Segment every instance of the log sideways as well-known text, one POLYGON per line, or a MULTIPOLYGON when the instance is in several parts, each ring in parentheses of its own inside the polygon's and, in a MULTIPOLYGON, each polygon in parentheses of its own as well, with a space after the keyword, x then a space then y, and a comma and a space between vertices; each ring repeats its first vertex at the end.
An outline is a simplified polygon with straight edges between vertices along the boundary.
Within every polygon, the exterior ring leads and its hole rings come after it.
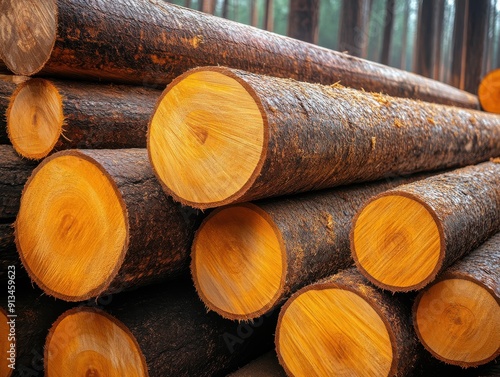
POLYGON ((123 0, 92 2, 81 0, 46 0, 35 4, 30 0, 4 0, 0 4, 3 25, 11 33, 0 33, 0 56, 14 73, 25 75, 41 74, 132 83, 141 85, 164 86, 187 69, 209 65, 222 65, 264 74, 330 85, 338 81, 347 86, 399 96, 478 109, 478 98, 448 85, 413 74, 367 61, 244 25, 166 3, 159 0, 123 0))
POLYGON ((34 172, 26 184, 15 229, 17 247, 22 261, 32 279, 49 294, 68 301, 79 301, 172 277, 187 269, 190 247, 199 216, 198 212, 175 203, 163 193, 151 170, 145 149, 132 149, 104 150, 71 150, 59 152, 45 159, 34 172))
POLYGON ((389 190, 370 200, 359 212, 354 220, 351 237, 351 250, 356 263, 363 275, 379 287, 393 291, 405 291, 421 289, 435 279, 437 275, 457 260, 473 250, 500 230, 500 160, 492 161, 459 169, 405 185, 389 190))
POLYGON ((413 310, 415 329, 423 345, 436 357, 444 362, 460 366, 465 368, 484 364, 494 359, 500 355, 500 232, 466 257, 454 264, 441 275, 436 282, 423 290, 416 299, 413 310))
POLYGON ((478 91, 478 95, 482 109, 489 112, 500 114, 500 69, 496 69, 488 73, 481 81, 478 91))
POLYGON ((306 285, 331 275, 354 264, 350 251, 349 237, 353 218, 368 200, 386 190, 419 178, 420 177, 395 178, 375 183, 321 191, 272 200, 234 205, 215 210, 205 219, 196 233, 192 248, 191 272, 197 292, 208 308, 229 319, 246 320, 260 316, 278 306, 294 292, 306 285))
POLYGON ((114 297, 110 305, 105 306, 106 312, 89 307, 82 307, 65 312, 56 322, 47 336, 45 351, 45 372, 47 377, 76 375, 81 376, 102 376, 111 377, 134 376, 140 377, 145 376, 156 377, 225 376, 233 370, 272 348, 276 317, 264 318, 253 324, 244 324, 225 320, 215 313, 208 313, 196 295, 190 282, 173 286, 156 286, 146 292, 142 290, 114 297))
POLYGON ((417 339, 412 328, 410 309, 401 298, 378 290, 353 268, 303 288, 292 296, 280 311, 275 340, 279 360, 289 376, 309 376, 313 370, 315 376, 407 376, 416 367, 419 355, 417 339))
POLYGON ((480 112, 395 98, 343 88, 338 85, 330 87, 253 74, 222 67, 204 67, 186 72, 168 86, 158 103, 148 129, 148 149, 153 168, 168 193, 181 202, 197 208, 208 208, 233 203, 336 186, 355 182, 379 179, 392 174, 404 174, 466 165, 483 161, 500 154, 500 117, 480 112))
POLYGON ((0 145, 0 221, 12 220, 17 216, 19 208, 22 191, 27 180, 37 165, 37 163, 25 159, 21 157, 16 153, 11 145, 0 145))
POLYGON ((162 92, 151 89, 121 85, 100 85, 39 79, 33 79, 19 85, 11 97, 7 115, 7 127, 9 138, 17 152, 23 156, 32 159, 40 159, 46 157, 50 152, 64 149, 77 148, 94 149, 145 148, 147 127, 156 102, 162 92))

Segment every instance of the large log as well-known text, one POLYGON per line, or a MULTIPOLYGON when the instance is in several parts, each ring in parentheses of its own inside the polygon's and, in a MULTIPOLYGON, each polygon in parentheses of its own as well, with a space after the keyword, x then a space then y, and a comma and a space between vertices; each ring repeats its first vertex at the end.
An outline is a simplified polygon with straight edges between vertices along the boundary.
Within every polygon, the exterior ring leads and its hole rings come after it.
POLYGON ((7 113, 7 129, 12 144, 18 153, 30 159, 40 159, 46 157, 52 151, 74 148, 96 149, 145 148, 147 127, 156 102, 162 92, 152 89, 120 85, 101 85, 38 79, 32 79, 20 85, 12 95, 7 113))
POLYGON ((189 250, 198 221, 199 213, 189 208, 182 208, 163 193, 151 170, 145 149, 104 150, 71 150, 59 152, 45 159, 33 173, 26 184, 16 222, 16 243, 22 261, 32 279, 49 294, 68 301, 78 301, 136 286, 148 284, 178 275, 188 267, 189 250))
POLYGON ((37 165, 37 163, 24 159, 18 155, 10 145, 0 145, 0 220, 8 219, 9 221, 17 216, 19 208, 22 191, 25 184, 34 169, 37 165))
POLYGON ((461 257, 472 251, 494 234, 500 231, 500 159, 438 175, 389 190, 370 200, 359 212, 354 220, 351 237, 351 250, 357 266, 368 279, 380 287, 393 291, 405 291, 421 289, 436 278, 436 276, 461 257))
POLYGON ((222 65, 276 76, 326 84, 332 84, 339 81, 345 85, 370 91, 381 91, 392 95, 478 109, 477 97, 442 83, 419 76, 254 28, 156 0, 124 0, 87 2, 83 0, 48 0, 35 4, 30 0, 5 0, 0 3, 2 18, 2 30, 11 30, 7 33, 0 33, 0 56, 14 73, 25 75, 42 74, 160 86, 165 85, 187 69, 207 65, 222 65))
POLYGON ((442 361, 466 368, 487 363, 500 355, 500 232, 470 254, 447 269, 433 284, 426 288, 418 295, 413 308, 414 324, 418 337, 429 352, 442 361))
POLYGON ((88 307, 81 307, 64 313, 53 326, 47 338, 45 352, 45 371, 47 377, 72 375, 118 377, 126 376, 175 377, 200 377, 223 376, 272 348, 273 342, 272 334, 276 325, 276 317, 264 317, 252 324, 239 323, 225 320, 215 313, 208 313, 196 295, 190 281, 169 286, 162 285, 114 297, 110 305, 104 307, 106 312, 88 307))
POLYGON ((353 268, 301 289, 290 298, 281 310, 276 331, 276 348, 280 362, 289 376, 308 376, 312 370, 315 376, 349 375, 354 376, 408 376, 416 366, 419 357, 418 342, 412 327, 410 309, 404 298, 394 296, 376 289, 353 268))
POLYGON ((494 113, 500 114, 500 69, 497 69, 490 72, 482 79, 478 90, 478 94, 481 106, 483 110, 494 113))
POLYGON ((481 112, 394 98, 335 86, 329 87, 258 75, 222 67, 205 67, 187 72, 170 84, 159 101, 148 130, 148 148, 153 168, 168 193, 181 202, 199 208, 206 208, 267 197, 313 190, 361 181, 375 180, 391 174, 406 174, 419 171, 434 170, 480 162, 500 155, 500 117, 481 112))
POLYGON ((310 193, 279 199, 235 205, 215 210, 205 219, 196 233, 192 248, 191 272, 197 292, 208 308, 229 319, 246 320, 257 317, 277 307, 293 293, 304 286, 331 275, 354 264, 350 251, 349 237, 353 218, 369 199, 387 190, 421 177, 395 178, 375 183, 310 193))

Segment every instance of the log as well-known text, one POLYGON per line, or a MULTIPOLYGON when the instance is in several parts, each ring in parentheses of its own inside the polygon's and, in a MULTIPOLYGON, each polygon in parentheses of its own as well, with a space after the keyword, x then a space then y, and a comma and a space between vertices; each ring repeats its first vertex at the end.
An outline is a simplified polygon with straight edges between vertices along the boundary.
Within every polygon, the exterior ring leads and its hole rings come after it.
POLYGON ((45 371, 47 377, 64 376, 70 371, 72 375, 117 377, 126 376, 174 377, 205 376, 223 376, 272 348, 273 344, 273 334, 276 324, 276 316, 263 318, 252 325, 225 320, 214 313, 207 313, 188 280, 168 286, 162 285, 145 290, 139 290, 128 295, 117 295, 106 308, 106 312, 90 307, 81 307, 65 313, 59 318, 51 329, 47 338, 45 350, 45 371))
POLYGON ((9 102, 9 98, 14 91, 16 87, 14 83, 0 79, 0 144, 6 144, 10 143, 7 135, 6 126, 6 114, 9 102))
POLYGON ((364 275, 377 286, 393 291, 407 291, 422 289, 454 262, 469 253, 500 230, 500 158, 496 162, 492 161, 442 174, 389 190, 370 200, 355 217, 351 235, 351 250, 357 266, 364 275))
POLYGON ((236 320, 246 320, 257 317, 272 310, 281 304, 293 293, 304 286, 331 275, 354 264, 350 251, 349 237, 353 218, 369 199, 389 189, 421 177, 394 178, 375 183, 328 190, 272 200, 234 205, 215 210, 208 215, 196 233, 191 252, 191 272, 197 292, 207 307, 226 318, 236 320))
POLYGON ((79 301, 174 277, 187 270, 190 247, 199 216, 198 212, 175 203, 163 193, 151 170, 145 149, 104 150, 69 150, 56 153, 45 159, 29 178, 22 196, 20 210, 16 222, 16 243, 21 259, 31 278, 48 294, 67 301, 79 301))
POLYGON ((189 68, 210 65, 223 65, 269 75, 321 83, 329 85, 339 81, 344 85, 371 91, 379 91, 393 95, 478 109, 477 97, 442 83, 413 74, 353 57, 251 27, 156 0, 125 0, 90 2, 82 0, 47 0, 33 6, 32 0, 4 0, 0 6, 4 28, 10 28, 12 33, 0 33, 0 56, 14 73, 25 75, 42 74, 47 75, 110 81, 162 87, 189 68))
POLYGON ((19 156, 10 145, 0 145, 0 220, 5 221, 10 221, 15 218, 18 213, 22 191, 24 186, 30 175, 37 165, 35 162, 29 161, 19 156))
POLYGON ((316 376, 348 375, 357 376, 408 376, 417 364, 419 354, 418 349, 418 342, 412 327, 410 309, 402 298, 378 290, 374 287, 353 268, 301 289, 291 297, 280 311, 275 341, 279 361, 289 376, 307 376, 313 370, 316 376))
POLYGON ((17 279, 26 277, 25 271, 21 267, 20 259, 15 246, 14 229, 13 224, 9 223, 0 224, 0 282, 5 282, 8 278, 8 272, 9 266, 14 266, 17 271, 17 279))
POLYGON ((496 69, 488 73, 481 81, 478 91, 478 95, 482 109, 489 112, 500 114, 500 69, 496 69))
POLYGON ((477 163, 500 155, 500 118, 490 114, 361 92, 336 85, 329 87, 258 75, 222 67, 205 67, 184 73, 168 86, 158 103, 148 129, 148 148, 152 166, 167 192, 180 202, 198 208, 207 208, 268 197, 313 190, 364 181, 380 179, 388 175, 412 173, 427 170, 435 170, 477 163))
POLYGON ((233 373, 228 375, 227 377, 287 377, 283 369, 280 365, 278 361, 277 356, 274 351, 272 351, 260 357, 233 373))
POLYGON ((427 287, 418 295, 413 308, 413 314, 415 330, 421 342, 432 355, 445 362, 466 368, 486 364, 500 355, 500 309, 500 232, 466 257, 454 264, 439 277, 436 282, 427 287))
POLYGON ((30 159, 42 159, 53 151, 75 148, 94 149, 145 148, 147 127, 156 102, 162 92, 152 89, 120 85, 102 85, 39 79, 32 79, 20 85, 11 97, 7 117, 7 129, 12 144, 18 153, 30 159))

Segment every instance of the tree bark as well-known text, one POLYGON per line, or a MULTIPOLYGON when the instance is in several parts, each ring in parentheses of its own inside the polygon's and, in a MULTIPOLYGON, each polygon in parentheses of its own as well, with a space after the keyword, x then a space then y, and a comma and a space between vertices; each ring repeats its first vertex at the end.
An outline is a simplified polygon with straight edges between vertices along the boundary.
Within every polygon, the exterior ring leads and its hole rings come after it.
POLYGON ((274 351, 271 351, 246 365, 235 372, 226 377, 287 377, 283 369, 278 362, 277 357, 274 351))
MULTIPOLYGON (((478 108, 477 98, 441 83, 425 79, 416 75, 362 60, 340 53, 215 17, 181 8, 155 0, 119 0, 111 2, 90 3, 80 0, 50 0, 36 5, 42 9, 34 15, 51 20, 57 10, 57 21, 50 25, 43 25, 42 20, 32 19, 32 29, 41 31, 40 37, 25 56, 13 46, 32 46, 33 40, 21 41, 26 24, 17 25, 20 31, 11 34, 11 39, 0 41, 0 56, 9 56, 8 65, 18 74, 32 75, 38 72, 47 75, 131 83, 148 86, 162 87, 189 68, 210 65, 222 65, 264 74, 330 85, 339 81, 344 85, 369 91, 385 92, 392 95, 472 108, 478 108)), ((3 1, 0 13, 5 14, 6 23, 15 29, 17 17, 26 7, 32 7, 32 2, 27 0, 3 1)))
POLYGON ((20 157, 10 145, 0 145, 0 191, 2 194, 0 197, 0 219, 13 219, 17 216, 19 208, 21 196, 24 186, 30 175, 37 165, 37 163, 29 161, 20 157))
POLYGON ((386 8, 384 26, 384 32, 382 48, 381 57, 381 63, 387 65, 389 64, 390 49, 391 45, 392 31, 394 22, 395 10, 395 0, 386 0, 386 8))
POLYGON ((464 368, 486 364, 499 356, 500 352, 500 339, 494 325, 500 301, 500 233, 498 233, 471 253, 450 267, 432 284, 421 292, 415 301, 413 308, 413 317, 415 329, 422 343, 433 356, 446 363, 460 366, 464 368))
POLYGON ((14 229, 13 224, 9 223, 1 224, 0 225, 0 282, 5 282, 8 277, 8 272, 9 266, 15 266, 17 273, 16 278, 26 277, 21 268, 20 269, 21 265, 18 254, 16 249, 14 237, 14 229))
POLYGON ((258 27, 258 20, 259 20, 258 16, 259 16, 257 0, 251 0, 250 11, 250 25, 254 27, 258 27))
POLYGON ((7 122, 8 132, 14 147, 19 154, 30 159, 40 159, 55 151, 73 148, 96 149, 117 148, 145 148, 148 122, 161 92, 153 89, 120 85, 101 85, 77 82, 47 80, 36 78, 20 84, 12 96, 7 114, 7 122), (55 106, 61 115, 55 119, 50 118, 55 106), (47 129, 51 129, 51 137, 47 139, 47 129), (29 119, 25 120, 25 113, 32 114, 29 119), (54 101, 49 100, 49 96, 55 97, 54 101))
POLYGON ((213 15, 215 11, 216 4, 216 0, 200 0, 201 7, 201 11, 213 15))
MULTIPOLYGON (((280 363, 289 375, 295 375, 290 368, 292 360, 286 353, 286 349, 290 349, 291 343, 301 355, 297 355, 297 359, 301 360, 303 369, 311 369, 315 366, 302 349, 315 348, 318 353, 327 359, 334 358, 336 367, 340 370, 351 371, 354 364, 357 371, 365 371, 366 375, 409 376, 417 364, 419 356, 418 342, 412 328, 410 310, 407 298, 390 295, 375 288, 353 268, 341 272, 302 289, 293 295, 282 308, 279 316, 275 342, 280 363), (301 343, 299 338, 291 335, 291 331, 304 332, 307 327, 304 322, 311 322, 304 316, 302 324, 299 312, 301 301, 310 294, 314 293, 318 301, 322 299, 321 295, 339 291, 345 294, 354 294, 357 299, 362 301, 370 308, 369 312, 365 306, 359 308, 346 297, 341 296, 334 302, 319 305, 325 308, 323 312, 312 313, 313 318, 329 318, 323 323, 319 322, 325 338, 312 341, 313 347, 301 343), (353 343, 365 336, 365 332, 369 332, 374 321, 372 312, 382 321, 388 334, 387 338, 383 341, 383 333, 376 341, 370 338, 354 351, 353 343), (331 308, 342 303, 350 310, 355 310, 360 317, 350 317, 346 323, 344 318, 337 318, 331 308), (380 355, 373 357, 378 347, 386 346, 389 342, 392 350, 389 357, 380 355), (292 317, 296 317, 292 324, 288 324, 292 317), (324 351, 332 353, 324 356, 324 351), (363 324, 357 325, 357 320, 363 324)), ((303 334, 304 338, 308 336, 307 332, 303 334)))
MULTIPOLYGON (((492 161, 459 169, 422 180, 387 191, 372 199, 363 207, 355 218, 351 238, 351 249, 356 264, 364 276, 379 287, 393 291, 409 291, 423 288, 453 263, 476 248, 500 230, 500 160, 492 161), (419 245, 415 230, 423 231, 426 225, 416 211, 407 217, 398 217, 393 224, 390 219, 385 221, 384 225, 375 227, 375 223, 391 212, 390 201, 399 201, 402 197, 417 203, 430 215, 436 228, 432 233, 438 243, 434 246, 430 244, 419 245), (427 272, 409 285, 388 282, 386 277, 390 271, 409 271, 413 269, 423 271, 424 267, 427 272), (431 255, 423 260, 415 259, 429 253, 431 248, 436 248, 435 262, 431 262, 431 255), (365 242, 370 239, 374 242, 370 250, 371 257, 367 256, 365 242), (366 267, 376 260, 377 267, 368 271, 366 267), (407 250, 405 255, 396 252, 401 249, 407 250), (413 253, 420 255, 407 255, 413 253)), ((400 206, 400 212, 405 210, 400 206)))
POLYGON ((264 23, 264 27, 266 31, 273 32, 274 30, 274 8, 273 10, 274 5, 272 4, 274 4, 273 0, 265 0, 265 8, 264 23))
POLYGON ((7 134, 6 123, 6 114, 9 103, 9 99, 16 88, 16 84, 8 81, 0 80, 0 144, 10 144, 7 134))
POLYGON ((369 30, 369 0, 342 0, 341 22, 339 36, 339 51, 346 51, 351 55, 359 57, 365 57, 366 47, 368 42, 369 30))
POLYGON ((320 5, 319 0, 290 0, 290 8, 288 20, 288 30, 287 35, 290 37, 314 44, 318 43, 319 30, 318 26, 319 18, 319 7, 320 5))
POLYGON ((465 59, 467 51, 466 42, 468 31, 468 8, 469 0, 455 0, 455 16, 453 36, 453 55, 451 73, 451 85, 464 90, 465 84, 465 80, 466 64, 465 59))
MULTIPOLYGON (((337 86, 327 87, 257 75, 219 67, 211 67, 191 71, 181 76, 168 87, 162 98, 164 102, 159 102, 149 130, 149 155, 159 156, 152 165, 161 181, 174 178, 160 172, 161 164, 170 164, 169 156, 171 152, 163 147, 156 149, 156 140, 169 140, 169 125, 155 114, 170 111, 181 120, 187 115, 172 107, 165 109, 170 98, 168 93, 189 77, 200 72, 216 72, 241 84, 258 107, 263 120, 264 145, 258 147, 260 155, 257 166, 247 166, 253 174, 229 196, 212 201, 210 196, 204 203, 186 199, 169 187, 164 188, 180 202, 199 208, 208 208, 232 203, 326 188, 355 182, 375 180, 391 174, 405 174, 461 166, 481 162, 500 154, 500 119, 485 113, 383 96, 378 94, 364 93, 337 86)), ((235 103, 227 109, 234 115, 240 99, 234 98, 235 103)), ((205 146, 197 143, 185 147, 202 150, 205 146)), ((226 117, 231 114, 219 113, 211 107, 214 116, 226 117)), ((207 88, 206 98, 218 98, 207 88)), ((180 145, 185 141, 172 139, 174 144, 180 145)), ((198 163, 189 159, 187 154, 185 163, 198 163)), ((185 97, 185 107, 190 99, 185 97)), ((203 119, 198 126, 203 129, 203 119)))
MULTIPOLYGON (((151 169, 145 149, 122 149, 118 150, 70 150, 57 153, 44 160, 32 176, 26 185, 16 226, 16 242, 22 260, 32 279, 49 294, 68 301, 78 301, 164 280, 178 275, 186 270, 188 266, 189 250, 195 229, 199 222, 200 213, 191 209, 182 207, 164 194, 151 169), (58 200, 52 201, 51 192, 43 192, 36 182, 37 174, 48 174, 44 168, 48 166, 57 166, 58 161, 69 161, 62 166, 69 166, 86 161, 97 168, 115 188, 116 194, 125 217, 125 241, 119 258, 108 276, 103 276, 102 283, 91 290, 77 294, 73 293, 76 287, 89 282, 74 275, 64 269, 66 259, 51 259, 51 266, 60 273, 66 283, 60 286, 58 292, 48 287, 35 271, 39 268, 35 260, 27 259, 27 255, 34 251, 32 244, 25 240, 35 238, 42 249, 36 252, 50 253, 59 246, 62 251, 79 254, 82 241, 89 247, 96 242, 103 242, 107 240, 95 240, 88 233, 86 222, 79 224, 78 217, 89 205, 92 212, 94 203, 77 204, 81 193, 73 193, 72 183, 58 176, 49 179, 58 180, 58 188, 74 206, 51 217, 31 210, 31 206, 37 206, 37 201, 43 200, 48 211, 55 211, 58 205, 58 200), (60 242, 54 241, 48 249, 43 249, 44 232, 48 232, 55 226, 59 226, 60 242), (36 232, 28 226, 35 220, 40 226, 36 232), (35 182, 39 192, 31 192, 31 187, 35 182), (55 222, 49 225, 43 221, 55 222)), ((82 256, 81 263, 93 269, 101 270, 101 265, 97 266, 93 264, 93 257, 82 256)), ((92 187, 94 176, 88 178, 87 189, 95 190, 98 197, 98 187, 92 187)), ((103 221, 111 221, 104 216, 103 221)))
POLYGON ((416 48, 416 57, 415 72, 426 77, 431 77, 433 70, 432 66, 434 49, 432 43, 435 32, 433 18, 434 20, 433 13, 434 1, 430 0, 423 0, 420 7, 418 22, 416 48))
POLYGON ((407 68, 407 62, 406 64, 407 57, 407 53, 408 47, 407 49, 408 33, 408 21, 409 5, 407 1, 405 1, 407 0, 403 1, 404 5, 403 12, 403 23, 402 36, 401 53, 400 68, 404 70, 408 69, 407 68))
MULTIPOLYGON (((252 323, 239 323, 225 320, 214 313, 208 313, 196 295, 190 282, 177 282, 173 285, 160 285, 146 291, 142 290, 113 298, 113 302, 104 308, 114 317, 106 317, 115 323, 119 321, 124 325, 127 332, 135 338, 146 361, 150 377, 187 376, 223 376, 263 353, 271 349, 273 341, 272 334, 276 324, 276 316, 262 318, 252 323)), ((62 342, 51 341, 58 336, 58 326, 64 318, 69 319, 79 311, 103 313, 94 308, 83 307, 63 314, 51 329, 46 343, 45 366, 48 375, 58 375, 50 354, 62 352, 66 355, 65 359, 73 369, 85 375, 86 370, 77 369, 78 355, 66 350, 67 345, 62 342)), ((96 352, 91 360, 105 360, 102 364, 97 362, 85 367, 89 370, 93 367, 99 375, 108 375, 98 366, 106 363, 111 357, 102 350, 108 346, 120 346, 113 343, 112 334, 106 338, 106 347, 91 340, 98 338, 99 334, 86 334, 89 340, 88 347, 96 352)), ((86 323, 79 323, 75 320, 74 327, 76 332, 84 331, 86 323)), ((67 342, 72 342, 68 335, 67 342)))
POLYGON ((443 32, 444 10, 445 4, 444 0, 434 1, 433 16, 433 25, 434 33, 432 37, 433 54, 432 73, 432 78, 436 80, 440 80, 440 78, 442 67, 442 59, 441 59, 443 40, 443 32))

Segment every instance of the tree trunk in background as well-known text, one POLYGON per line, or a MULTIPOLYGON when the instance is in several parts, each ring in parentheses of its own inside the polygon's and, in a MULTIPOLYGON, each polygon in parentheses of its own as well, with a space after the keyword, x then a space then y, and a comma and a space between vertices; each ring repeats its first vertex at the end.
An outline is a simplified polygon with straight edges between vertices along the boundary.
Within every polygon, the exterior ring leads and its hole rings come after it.
POLYGON ((453 39, 453 55, 451 73, 451 85, 463 89, 464 87, 465 59, 466 50, 465 43, 467 32, 468 4, 470 0, 455 0, 455 15, 453 39))
POLYGON ((251 3, 250 8, 251 6, 250 15, 250 25, 256 27, 258 26, 258 7, 257 0, 251 0, 251 3))
MULTIPOLYGON (((319 0, 290 0, 290 9, 288 21, 288 28, 287 35, 290 37, 314 44, 317 44, 319 32, 318 24, 319 18, 319 7, 320 5, 319 0)), ((391 1, 395 0, 388 0, 391 1)))
POLYGON ((431 78, 438 80, 440 79, 440 75, 442 68, 442 60, 443 32, 444 13, 445 1, 443 0, 435 0, 434 3, 433 16, 432 20, 433 26, 433 38, 432 45, 433 55, 432 74, 431 78))
POLYGON ((215 11, 216 1, 217 0, 199 0, 199 10, 205 13, 211 14, 213 15, 215 11))
POLYGON ((484 53, 487 46, 486 41, 488 22, 488 17, 490 5, 490 0, 479 0, 469 1, 469 6, 468 13, 469 13, 467 30, 468 30, 466 42, 468 49, 465 56, 465 84, 464 89, 470 93, 477 94, 482 73, 484 53))
POLYGON ((386 0, 386 9, 384 27, 384 32, 382 49, 381 58, 381 63, 387 65, 389 64, 389 59, 391 43, 392 32, 394 20, 395 11, 395 0, 386 0))
POLYGON ((186 8, 190 8, 191 6, 191 0, 184 0, 184 5, 186 8))
POLYGON ((222 18, 228 19, 228 12, 229 0, 223 0, 222 13, 222 18))
POLYGON ((407 56, 407 48, 408 22, 409 6, 407 0, 403 0, 403 25, 402 34, 401 55, 400 68, 404 70, 408 69, 407 68, 406 60, 407 56))
POLYGON ((265 5, 266 5, 264 21, 264 29, 272 32, 274 29, 274 21, 273 4, 273 0, 266 0, 265 5))
POLYGON ((435 32, 433 22, 429 22, 433 16, 433 0, 423 0, 420 7, 418 19, 417 34, 417 39, 415 47, 415 72, 426 77, 431 77, 432 67, 433 50, 432 45, 435 32))
POLYGON ((339 51, 347 51, 350 55, 362 57, 366 54, 366 48, 368 44, 369 30, 369 20, 370 0, 342 0, 341 21, 339 36, 339 51))

